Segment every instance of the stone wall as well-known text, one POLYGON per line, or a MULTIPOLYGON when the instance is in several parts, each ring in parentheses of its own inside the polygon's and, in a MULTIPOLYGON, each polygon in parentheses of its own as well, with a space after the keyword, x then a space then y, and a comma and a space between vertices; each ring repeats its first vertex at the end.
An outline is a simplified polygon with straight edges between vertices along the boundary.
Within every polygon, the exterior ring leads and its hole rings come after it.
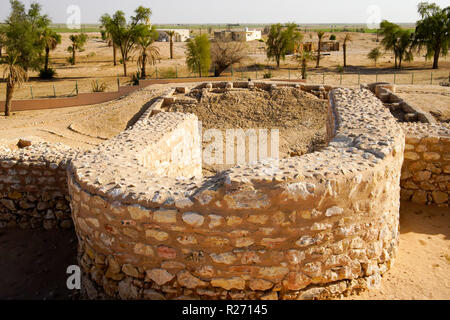
POLYGON ((414 105, 412 101, 405 101, 395 94, 395 85, 387 83, 376 83, 368 85, 368 88, 378 97, 397 119, 406 135, 405 158, 402 170, 401 183, 401 199, 422 204, 435 204, 443 206, 449 206, 450 184, 450 125, 446 123, 441 123, 436 121, 431 114, 414 105))
POLYGON ((59 228, 70 228, 72 224, 69 193, 68 195, 66 166, 68 161, 75 156, 76 151, 62 145, 50 145, 46 143, 39 143, 25 149, 19 149, 14 151, 3 149, 0 155, 0 229, 5 227, 36 228, 42 227, 46 229, 59 228))
POLYGON ((417 123, 413 124, 401 124, 406 135, 405 156, 401 179, 401 197, 405 200, 410 200, 416 203, 427 204, 449 205, 450 185, 450 125, 446 124, 430 125, 417 123))
POLYGON ((347 291, 376 287, 380 284, 380 275, 388 270, 395 256, 398 243, 400 172, 403 160, 405 136, 395 120, 379 101, 367 90, 338 89, 331 92, 328 126, 330 145, 321 151, 295 158, 262 161, 254 165, 237 166, 211 178, 199 177, 197 163, 192 170, 182 166, 174 174, 164 175, 153 166, 144 166, 141 159, 147 156, 147 163, 156 163, 160 155, 153 146, 171 148, 172 142, 181 141, 177 129, 187 128, 188 153, 176 148, 170 153, 178 159, 196 159, 199 138, 195 136, 195 116, 178 113, 158 113, 149 119, 146 115, 131 129, 73 160, 68 169, 68 180, 73 209, 72 214, 79 241, 79 262, 83 270, 83 291, 88 298, 157 299, 199 298, 204 299, 303 299, 332 297, 347 291))

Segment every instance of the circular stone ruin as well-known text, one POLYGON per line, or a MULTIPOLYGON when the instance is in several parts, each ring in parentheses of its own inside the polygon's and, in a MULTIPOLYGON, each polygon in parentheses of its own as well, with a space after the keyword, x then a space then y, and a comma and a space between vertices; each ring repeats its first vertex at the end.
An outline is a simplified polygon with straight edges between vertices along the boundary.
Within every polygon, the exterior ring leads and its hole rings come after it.
MULTIPOLYGON (((212 177, 202 177, 201 144, 196 115, 175 112, 160 112, 168 101, 176 100, 176 96, 161 97, 132 128, 92 150, 77 156, 68 167, 68 183, 74 223, 79 240, 79 263, 83 271, 83 293, 87 298, 154 299, 305 299, 334 297, 351 291, 375 287, 380 284, 381 275, 388 270, 396 253, 399 234, 400 176, 405 143, 404 133, 386 108, 369 90, 335 89, 329 93, 329 104, 327 112, 327 146, 318 151, 300 156, 235 166, 212 177)), ((271 86, 263 83, 233 83, 251 90, 256 86, 270 90, 271 86)), ((296 89, 322 92, 316 88, 296 85, 296 89)), ((207 90, 214 89, 212 85, 204 85, 207 90)))

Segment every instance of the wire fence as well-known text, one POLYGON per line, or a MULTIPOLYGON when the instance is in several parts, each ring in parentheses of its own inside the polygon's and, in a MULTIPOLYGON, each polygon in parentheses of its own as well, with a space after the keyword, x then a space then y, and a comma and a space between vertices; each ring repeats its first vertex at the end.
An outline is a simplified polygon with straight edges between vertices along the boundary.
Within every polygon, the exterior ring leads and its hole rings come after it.
MULTIPOLYGON (((446 70, 423 71, 411 72, 406 71, 392 72, 366 72, 362 71, 350 72, 317 72, 312 70, 307 73, 306 83, 333 85, 356 86, 364 83, 381 82, 387 82, 402 85, 438 85, 443 82, 450 82, 450 72, 446 70)), ((97 79, 87 79, 65 80, 57 79, 53 81, 35 81, 28 83, 24 83, 21 87, 16 89, 14 96, 14 100, 66 97, 76 96, 80 93, 103 92, 116 92, 120 86, 131 85, 135 83, 132 76, 125 77, 117 76, 101 77, 97 79)), ((233 66, 221 74, 221 76, 230 77, 236 80, 246 81, 251 80, 302 80, 300 69, 279 69, 258 65, 247 67, 233 66)), ((200 74, 190 72, 186 67, 180 66, 169 68, 150 67, 145 79, 172 79, 197 78, 200 74)), ((215 71, 213 67, 207 74, 203 74, 202 77, 210 77, 214 80, 215 71)), ((5 92, 6 84, 0 82, 0 92, 5 92)), ((139 74, 135 74, 139 78, 139 74)))

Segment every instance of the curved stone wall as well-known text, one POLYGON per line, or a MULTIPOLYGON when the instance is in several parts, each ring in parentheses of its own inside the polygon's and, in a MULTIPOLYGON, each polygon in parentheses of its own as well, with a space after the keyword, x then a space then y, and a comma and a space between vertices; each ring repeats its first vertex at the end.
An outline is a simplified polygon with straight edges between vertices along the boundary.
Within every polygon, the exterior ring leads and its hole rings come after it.
POLYGON ((331 297, 347 291, 370 288, 379 284, 381 274, 390 267, 396 252, 398 240, 400 179, 405 137, 399 126, 380 101, 367 90, 336 89, 331 92, 328 124, 329 146, 319 152, 277 161, 273 160, 235 167, 207 180, 201 177, 200 141, 195 115, 161 112, 150 118, 148 113, 131 129, 73 160, 68 170, 68 181, 72 204, 72 213, 79 240, 79 262, 83 269, 83 291, 90 298, 155 299, 201 298, 206 299, 303 299, 331 297))
POLYGON ((0 228, 6 228, 19 227, 23 229, 32 228, 42 228, 46 229, 61 228, 72 228, 72 223, 70 205, 70 198, 68 193, 66 168, 68 163, 75 155, 77 151, 60 144, 54 145, 46 143, 36 143, 27 148, 14 150, 4 149, 0 151, 0 228))

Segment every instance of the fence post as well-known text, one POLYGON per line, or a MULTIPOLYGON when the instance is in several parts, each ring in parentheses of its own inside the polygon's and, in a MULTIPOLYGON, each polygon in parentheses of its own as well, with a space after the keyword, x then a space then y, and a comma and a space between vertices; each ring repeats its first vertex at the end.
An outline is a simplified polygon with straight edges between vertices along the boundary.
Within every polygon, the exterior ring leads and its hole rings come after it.
POLYGON ((176 78, 178 78, 178 67, 176 65, 176 78))
POLYGON ((432 86, 433 82, 433 72, 431 72, 431 78, 430 83, 432 86))
POLYGON ((53 90, 55 99, 56 97, 56 93, 55 86, 53 83, 53 90))
POLYGON ((288 68, 288 80, 292 79, 291 78, 290 68, 289 70, 288 68))
POLYGON ((30 85, 31 98, 34 99, 33 90, 32 85, 30 85))
POLYGON ((158 79, 158 69, 156 66, 156 70, 155 79, 158 79))
POLYGON ((343 75, 344 74, 340 73, 340 85, 342 85, 342 81, 343 75))
POLYGON ((76 89, 75 87, 76 91, 76 92, 77 97, 79 92, 78 87, 78 83, 76 80, 76 89))
POLYGON ((394 84, 396 84, 396 72, 394 72, 394 84))
POLYGON ((325 71, 323 74, 323 79, 322 84, 325 84, 325 71))
POLYGON ((412 74, 412 79, 411 83, 413 86, 414 82, 414 71, 412 74))
POLYGON ((234 69, 232 64, 231 69, 231 73, 233 79, 234 76, 234 69))
POLYGON ((120 79, 118 74, 117 76, 117 81, 118 91, 120 91, 120 79))

